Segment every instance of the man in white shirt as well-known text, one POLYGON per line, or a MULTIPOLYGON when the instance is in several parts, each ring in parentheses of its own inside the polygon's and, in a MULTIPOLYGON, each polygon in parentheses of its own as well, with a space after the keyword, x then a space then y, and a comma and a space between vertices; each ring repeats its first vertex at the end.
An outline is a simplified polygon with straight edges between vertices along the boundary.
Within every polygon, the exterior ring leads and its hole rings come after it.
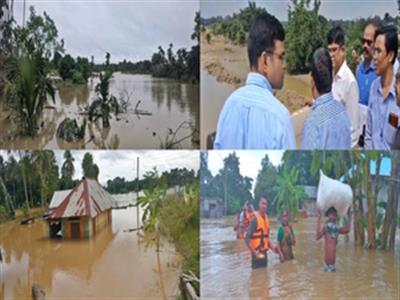
POLYGON ((339 100, 345 107, 350 119, 351 127, 351 147, 357 146, 359 137, 361 133, 360 131, 359 118, 360 119, 358 101, 359 103, 359 89, 355 77, 345 61, 345 35, 343 30, 339 25, 330 30, 327 36, 328 48, 332 61, 334 74, 332 89, 333 98, 339 100))

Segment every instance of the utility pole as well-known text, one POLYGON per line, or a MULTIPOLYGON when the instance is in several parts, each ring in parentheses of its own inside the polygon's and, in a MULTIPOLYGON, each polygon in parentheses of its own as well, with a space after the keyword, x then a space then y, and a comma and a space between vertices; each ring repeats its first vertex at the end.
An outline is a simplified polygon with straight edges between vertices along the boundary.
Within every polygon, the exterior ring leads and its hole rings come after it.
POLYGON ((25 27, 25 21, 26 7, 26 0, 24 0, 23 3, 23 27, 25 27))
POLYGON ((137 178, 136 195, 136 204, 137 220, 137 226, 138 232, 140 227, 139 214, 139 207, 138 203, 139 195, 139 157, 137 157, 137 178))

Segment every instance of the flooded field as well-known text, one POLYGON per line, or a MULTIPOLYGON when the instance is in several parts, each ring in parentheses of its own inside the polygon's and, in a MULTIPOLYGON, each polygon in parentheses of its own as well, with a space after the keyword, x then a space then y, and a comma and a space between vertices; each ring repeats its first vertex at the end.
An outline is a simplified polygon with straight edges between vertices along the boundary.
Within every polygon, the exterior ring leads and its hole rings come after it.
MULTIPOLYGON (((57 90, 55 108, 45 108, 43 118, 43 126, 40 130, 38 136, 34 138, 16 136, 17 128, 10 124, 9 113, 0 108, 0 126, 2 130, 0 134, 0 148, 11 148, 34 149, 38 148, 65 149, 78 149, 82 148, 93 149, 159 149, 165 141, 170 129, 175 130, 183 122, 189 122, 193 128, 199 129, 199 85, 182 83, 167 79, 154 78, 149 75, 134 75, 118 73, 114 73, 110 86, 110 93, 117 97, 122 93, 129 96, 128 112, 111 118, 110 123, 110 128, 104 129, 94 123, 87 126, 84 140, 76 143, 67 143, 56 137, 56 129, 65 117, 77 118, 78 124, 82 124, 84 116, 79 113, 92 102, 95 95, 94 89, 99 79, 95 78, 90 79, 87 85, 74 85, 61 87, 57 90), (138 109, 150 112, 153 115, 137 115, 133 112, 139 100, 140 102, 138 109)), ((198 148, 198 144, 189 137, 175 147, 189 149, 198 148)), ((193 130, 187 127, 179 131, 175 140, 179 140, 191 134, 193 130)))
POLYGON ((136 232, 127 230, 136 228, 136 207, 112 211, 112 226, 98 233, 94 238, 78 240, 50 240, 46 238, 47 228, 45 222, 39 221, 31 225, 24 226, 11 223, 0 225, 0 246, 3 256, 3 261, 0 265, 0 299, 30 299, 32 283, 37 283, 44 289, 48 298, 71 299, 78 297, 87 299, 112 298, 142 298, 161 299, 173 296, 176 292, 181 258, 176 253, 173 246, 163 241, 161 251, 158 255, 153 246, 140 242, 136 232))
MULTIPOLYGON (((231 221, 226 219, 216 220, 209 220, 203 219, 201 225, 201 274, 202 278, 201 295, 205 298, 246 299, 250 298, 259 299, 277 298, 328 299, 348 299, 352 298, 375 299, 399 299, 399 280, 400 242, 398 238, 396 244, 396 252, 384 251, 372 251, 353 246, 352 231, 347 242, 342 235, 338 242, 336 262, 337 271, 332 273, 324 273, 323 268, 323 240, 315 241, 316 218, 303 219, 294 225, 297 244, 294 250, 295 260, 281 264, 277 255, 268 252, 268 268, 252 270, 250 253, 242 240, 236 240, 235 233, 230 225, 231 221)), ((272 239, 276 242, 277 222, 272 219, 271 226, 272 239)))

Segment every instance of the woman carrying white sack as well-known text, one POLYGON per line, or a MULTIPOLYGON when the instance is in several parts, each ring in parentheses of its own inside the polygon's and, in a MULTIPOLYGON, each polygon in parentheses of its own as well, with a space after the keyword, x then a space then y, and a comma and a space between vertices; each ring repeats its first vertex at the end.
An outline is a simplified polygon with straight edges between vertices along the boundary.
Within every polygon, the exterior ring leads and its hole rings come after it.
POLYGON ((317 197, 317 206, 318 210, 317 217, 316 241, 324 237, 325 243, 325 272, 331 272, 336 271, 335 261, 336 263, 336 248, 338 236, 340 234, 346 234, 350 233, 351 215, 349 212, 349 219, 346 221, 344 226, 340 227, 337 223, 337 217, 345 215, 346 213, 350 211, 353 195, 350 186, 339 181, 328 178, 320 170, 320 178, 317 197), (325 215, 328 219, 322 228, 320 223, 321 217, 321 211, 325 211, 325 215))

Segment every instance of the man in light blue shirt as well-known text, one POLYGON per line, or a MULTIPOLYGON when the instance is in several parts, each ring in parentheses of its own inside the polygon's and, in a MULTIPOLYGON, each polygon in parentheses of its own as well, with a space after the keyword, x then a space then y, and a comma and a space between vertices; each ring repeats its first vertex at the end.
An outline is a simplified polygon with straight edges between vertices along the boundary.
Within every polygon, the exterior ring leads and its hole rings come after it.
POLYGON ((214 149, 295 149, 295 136, 290 114, 286 108, 273 94, 273 89, 281 89, 283 85, 284 74, 286 68, 284 42, 284 30, 280 22, 274 17, 265 13, 255 19, 250 30, 248 42, 248 54, 251 71, 247 76, 246 85, 240 88, 230 95, 224 105, 219 117, 214 149))
POLYGON ((332 95, 332 88, 333 76, 331 59, 328 50, 320 48, 314 54, 311 63, 311 81, 312 95, 316 100, 312 106, 310 115, 307 118, 303 127, 301 149, 341 150, 351 149, 351 124, 346 110, 342 103, 334 99, 332 95))
POLYGON ((377 31, 376 36, 374 49, 375 69, 376 74, 380 76, 372 83, 368 106, 368 114, 365 144, 365 149, 386 150, 390 150, 394 142, 396 132, 399 125, 400 113, 400 108, 396 104, 394 64, 396 59, 398 48, 398 40, 396 28, 393 26, 387 26, 377 31))

